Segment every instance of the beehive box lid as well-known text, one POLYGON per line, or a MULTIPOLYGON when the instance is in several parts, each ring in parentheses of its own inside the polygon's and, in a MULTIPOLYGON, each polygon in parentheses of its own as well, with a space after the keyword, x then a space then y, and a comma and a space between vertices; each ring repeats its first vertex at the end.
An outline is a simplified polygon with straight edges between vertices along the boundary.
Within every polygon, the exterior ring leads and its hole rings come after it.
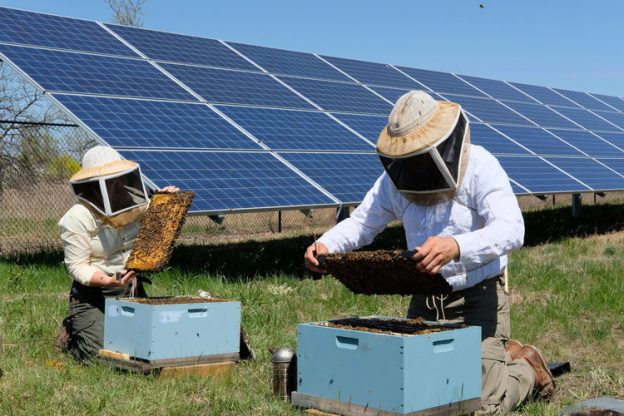
POLYGON ((376 251, 362 251, 347 253, 337 253, 319 257, 319 261, 324 268, 354 293, 361 294, 389 294, 410 295, 414 294, 431 295, 447 294, 451 292, 451 287, 441 274, 431 274, 419 271, 417 264, 407 253, 400 250, 378 250, 376 251))
POLYGON ((232 301, 226 299, 215 297, 184 296, 164 296, 162 297, 145 297, 123 298, 118 298, 119 300, 134 303, 152 305, 175 305, 184 304, 207 303, 230 302, 232 301))
POLYGON ((129 258, 127 267, 129 270, 154 272, 162 270, 168 262, 173 250, 174 244, 180 232, 195 194, 191 192, 182 192, 172 193, 156 192, 153 196, 149 207, 141 220, 138 235, 129 258))
POLYGON ((374 333, 397 335, 422 335, 452 330, 466 327, 465 325, 457 324, 448 324, 426 321, 422 318, 410 319, 395 318, 379 316, 369 316, 367 317, 353 317, 343 318, 320 322, 319 325, 323 326, 374 333))

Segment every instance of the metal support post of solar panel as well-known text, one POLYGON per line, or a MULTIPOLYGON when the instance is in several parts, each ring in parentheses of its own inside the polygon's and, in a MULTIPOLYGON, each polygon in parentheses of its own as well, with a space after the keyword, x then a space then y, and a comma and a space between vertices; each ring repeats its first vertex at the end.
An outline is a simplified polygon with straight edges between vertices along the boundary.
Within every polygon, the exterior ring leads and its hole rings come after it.
POLYGON ((617 191, 624 189, 624 98, 398 66, 297 52, 29 12, 0 7, 0 58, 42 91, 99 142, 116 148, 124 157, 139 162, 148 181, 154 188, 172 184, 197 193, 191 212, 215 215, 235 212, 356 206, 383 170, 375 154, 374 144, 396 99, 410 89, 423 89, 437 98, 460 103, 470 118, 473 144, 483 146, 496 156, 508 174, 514 191, 518 195, 617 191))

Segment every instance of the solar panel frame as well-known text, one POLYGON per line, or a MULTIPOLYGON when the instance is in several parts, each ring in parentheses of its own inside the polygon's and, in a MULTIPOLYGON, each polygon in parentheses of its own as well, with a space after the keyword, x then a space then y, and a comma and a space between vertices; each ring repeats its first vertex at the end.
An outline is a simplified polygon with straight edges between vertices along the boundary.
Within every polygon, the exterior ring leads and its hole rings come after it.
POLYGON ((97 22, 86 20, 64 17, 49 14, 37 13, 16 9, 0 7, 0 20, 3 24, 3 28, 0 32, 0 43, 8 43, 69 50, 133 57, 137 57, 137 54, 101 27, 97 22))

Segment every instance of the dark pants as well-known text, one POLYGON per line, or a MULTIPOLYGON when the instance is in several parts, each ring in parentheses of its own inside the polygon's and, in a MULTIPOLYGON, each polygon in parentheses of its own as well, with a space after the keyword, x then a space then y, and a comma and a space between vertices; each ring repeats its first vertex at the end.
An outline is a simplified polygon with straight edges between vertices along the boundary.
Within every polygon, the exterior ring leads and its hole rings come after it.
POLYGON ((486 280, 471 288, 449 294, 441 306, 439 299, 435 301, 435 308, 431 297, 428 301, 424 296, 416 295, 412 298, 407 314, 409 318, 421 317, 434 322, 437 318, 442 319, 442 308, 447 321, 482 327, 482 410, 476 414, 506 414, 530 397, 534 384, 534 374, 531 366, 523 359, 512 360, 505 350, 506 341, 510 338, 510 324, 509 295, 505 292, 503 279, 499 276, 486 280), (436 306, 438 311, 436 316, 436 306))
MULTIPOLYGON (((93 358, 103 346, 104 328, 104 310, 106 297, 128 297, 130 293, 130 288, 103 288, 86 286, 74 281, 69 296, 69 306, 68 315, 63 322, 68 335, 66 349, 77 361, 83 361, 93 358)), ((143 285, 139 281, 136 297, 147 297, 143 285)))

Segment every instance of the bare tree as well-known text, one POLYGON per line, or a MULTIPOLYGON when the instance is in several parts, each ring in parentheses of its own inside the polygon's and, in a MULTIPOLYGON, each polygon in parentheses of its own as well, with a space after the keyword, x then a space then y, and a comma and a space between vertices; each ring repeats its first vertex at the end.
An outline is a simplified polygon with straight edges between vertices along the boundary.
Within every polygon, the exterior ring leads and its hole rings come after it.
POLYGON ((119 24, 129 26, 142 27, 143 25, 142 19, 143 11, 143 7, 146 0, 106 0, 113 11, 113 22, 119 24))

